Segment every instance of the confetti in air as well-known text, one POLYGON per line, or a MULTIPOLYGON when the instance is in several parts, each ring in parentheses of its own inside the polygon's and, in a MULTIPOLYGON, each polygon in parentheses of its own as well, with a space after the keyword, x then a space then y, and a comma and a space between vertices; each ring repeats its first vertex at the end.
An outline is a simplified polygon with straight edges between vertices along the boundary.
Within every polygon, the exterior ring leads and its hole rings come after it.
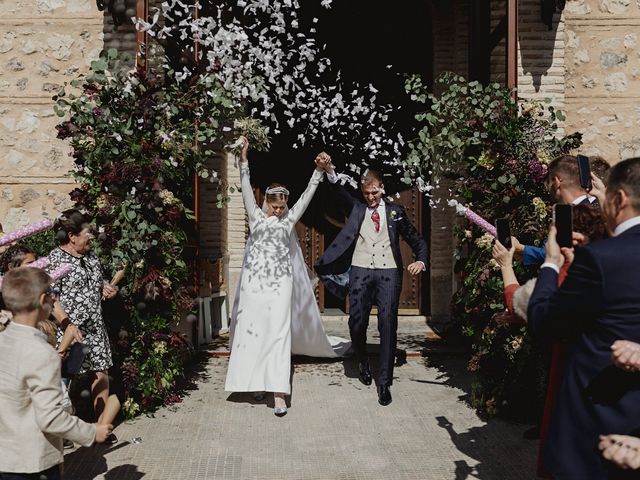
MULTIPOLYGON (((212 16, 195 10, 203 7, 184 4, 179 0, 167 0, 154 12, 151 19, 137 19, 137 28, 162 41, 169 38, 190 39, 198 46, 198 59, 205 64, 206 72, 228 91, 237 106, 251 105, 250 116, 261 121, 268 136, 278 135, 285 129, 294 133, 293 149, 313 144, 331 146, 346 156, 361 159, 361 165, 350 164, 351 173, 357 174, 360 167, 374 162, 399 167, 405 141, 388 125, 393 106, 376 102, 376 94, 380 91, 373 84, 361 85, 343 82, 314 37, 317 18, 312 19, 312 26, 304 26, 299 0, 239 0, 223 2, 212 16)), ((174 73, 177 82, 187 81, 192 73, 186 68, 174 73)), ((326 9, 332 8, 332 0, 322 0, 321 5, 326 9)), ((229 124, 229 130, 236 130, 229 124)))

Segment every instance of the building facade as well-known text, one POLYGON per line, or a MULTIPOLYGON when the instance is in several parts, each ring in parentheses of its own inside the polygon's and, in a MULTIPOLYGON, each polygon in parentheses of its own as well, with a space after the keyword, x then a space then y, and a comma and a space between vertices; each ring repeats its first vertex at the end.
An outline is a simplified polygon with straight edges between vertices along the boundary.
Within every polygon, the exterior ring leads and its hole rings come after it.
MULTIPOLYGON (((6 4, 0 22, 0 222, 7 232, 46 215, 53 216, 71 204, 67 195, 74 183, 68 173, 72 165, 68 146, 56 138, 55 124, 60 120, 53 112, 51 96, 65 83, 85 71, 103 48, 114 47, 135 51, 137 35, 131 26, 123 25, 114 33, 112 15, 98 10, 93 0, 14 0, 6 4)), ((640 57, 637 40, 640 33, 640 2, 629 0, 518 0, 517 5, 517 94, 526 100, 548 101, 567 116, 561 127, 565 133, 580 131, 584 136, 583 153, 601 155, 612 163, 640 154, 640 57)), ((423 25, 430 39, 415 47, 416 54, 428 57, 432 79, 447 69, 483 81, 507 82, 508 66, 508 6, 513 0, 420 0, 423 25)), ((243 256, 247 228, 240 193, 233 193, 226 209, 216 209, 215 190, 208 184, 200 185, 200 256, 223 278, 216 284, 233 298, 243 256)), ((430 240, 429 278, 419 285, 419 313, 431 316, 435 325, 443 325, 448 321, 449 301, 456 286, 452 266, 454 213, 444 207, 430 210, 421 198, 420 221, 430 240)), ((221 156, 210 160, 228 185, 239 185, 238 171, 232 159, 221 156)), ((127 0, 124 18, 132 17, 142 0, 127 0)), ((312 236, 313 229, 300 233, 312 236)))

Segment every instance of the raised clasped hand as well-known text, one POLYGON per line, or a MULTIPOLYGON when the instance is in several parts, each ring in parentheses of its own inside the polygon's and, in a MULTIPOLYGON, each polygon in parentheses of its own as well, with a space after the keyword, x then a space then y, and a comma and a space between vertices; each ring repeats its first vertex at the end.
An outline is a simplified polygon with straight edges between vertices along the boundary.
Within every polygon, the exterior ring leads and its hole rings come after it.
POLYGON ((242 142, 241 145, 240 158, 242 162, 246 162, 248 161, 248 157, 249 141, 245 136, 241 135, 238 140, 242 142))
POLYGON ((320 152, 322 153, 318 154, 315 160, 316 166, 318 170, 325 171, 331 163, 331 159, 329 155, 324 152, 320 152))

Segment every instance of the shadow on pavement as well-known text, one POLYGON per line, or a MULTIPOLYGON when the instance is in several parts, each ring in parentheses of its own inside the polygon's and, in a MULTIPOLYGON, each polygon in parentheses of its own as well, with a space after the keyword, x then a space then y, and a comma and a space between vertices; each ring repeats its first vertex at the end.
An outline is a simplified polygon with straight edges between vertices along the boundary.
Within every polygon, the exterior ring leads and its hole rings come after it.
POLYGON ((128 480, 138 480, 142 478, 146 475, 144 472, 139 472, 137 466, 129 464, 125 465, 118 466, 107 472, 104 476, 105 480, 114 480, 126 478, 128 480))
POLYGON ((146 473, 138 471, 138 466, 131 464, 120 465, 108 470, 105 454, 121 448, 127 447, 131 442, 123 441, 112 447, 107 447, 102 445, 86 448, 80 448, 66 455, 65 456, 65 465, 64 478, 76 480, 92 480, 102 475, 105 480, 113 480, 126 478, 128 480, 138 480, 144 477, 146 473))
MULTIPOLYGON (((458 451, 474 460, 475 465, 471 465, 465 460, 455 460, 455 480, 464 480, 472 478, 483 480, 492 480, 502 478, 536 478, 535 469, 537 441, 531 442, 523 439, 518 431, 513 429, 513 425, 522 425, 523 430, 527 427, 521 423, 498 418, 488 419, 478 415, 478 417, 486 423, 481 426, 466 428, 462 431, 456 431, 454 421, 443 415, 434 417, 434 422, 448 433, 452 443, 458 451), (523 458, 522 471, 515 473, 504 464, 504 455, 515 455, 523 458)), ((473 374, 467 370, 467 356, 463 354, 442 354, 433 352, 424 354, 423 360, 425 367, 437 370, 437 381, 418 379, 411 380, 420 383, 424 383, 427 388, 437 385, 449 386, 455 388, 461 392, 457 399, 473 409, 471 399, 472 385, 474 378, 473 374)))

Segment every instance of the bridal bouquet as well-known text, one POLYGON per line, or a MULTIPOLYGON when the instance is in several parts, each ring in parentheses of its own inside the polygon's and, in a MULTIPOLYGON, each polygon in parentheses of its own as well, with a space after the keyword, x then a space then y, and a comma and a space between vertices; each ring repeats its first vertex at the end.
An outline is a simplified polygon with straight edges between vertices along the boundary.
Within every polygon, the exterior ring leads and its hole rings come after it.
MULTIPOLYGON (((258 151, 268 151, 270 144, 270 140, 268 136, 266 128, 259 119, 256 119, 249 117, 234 120, 234 132, 236 136, 245 136, 249 141, 252 149, 258 151)), ((237 156, 240 154, 242 143, 239 138, 235 141, 225 147, 237 156)))

